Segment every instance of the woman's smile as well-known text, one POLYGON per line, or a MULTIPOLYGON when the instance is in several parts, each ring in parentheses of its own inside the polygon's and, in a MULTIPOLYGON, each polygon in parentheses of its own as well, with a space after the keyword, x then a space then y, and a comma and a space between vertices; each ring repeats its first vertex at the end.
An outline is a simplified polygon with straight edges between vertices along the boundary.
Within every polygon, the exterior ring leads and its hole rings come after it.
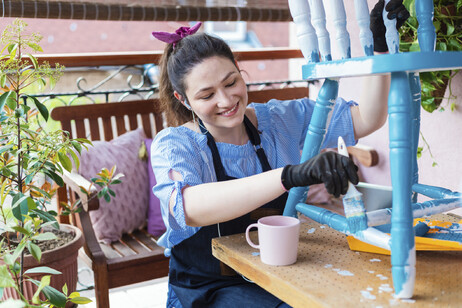
POLYGON ((227 111, 219 113, 219 114, 223 116, 228 117, 235 115, 237 113, 239 105, 239 103, 236 104, 236 105, 227 111))

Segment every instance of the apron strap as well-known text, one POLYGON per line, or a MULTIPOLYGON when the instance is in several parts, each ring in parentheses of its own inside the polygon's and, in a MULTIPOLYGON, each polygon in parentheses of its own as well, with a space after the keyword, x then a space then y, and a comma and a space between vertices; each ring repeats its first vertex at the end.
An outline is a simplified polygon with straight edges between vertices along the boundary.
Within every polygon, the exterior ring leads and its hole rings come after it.
MULTIPOLYGON (((271 167, 269 163, 265 153, 261 145, 261 140, 258 131, 251 121, 244 114, 244 123, 246 131, 248 135, 249 139, 254 146, 256 153, 262 167, 263 172, 271 170, 271 167)), ((221 160, 216 144, 213 137, 210 133, 205 127, 201 119, 197 119, 199 120, 199 126, 202 134, 205 134, 207 138, 207 143, 212 153, 213 162, 216 174, 217 181, 223 181, 233 179, 227 175, 223 166, 221 160)))

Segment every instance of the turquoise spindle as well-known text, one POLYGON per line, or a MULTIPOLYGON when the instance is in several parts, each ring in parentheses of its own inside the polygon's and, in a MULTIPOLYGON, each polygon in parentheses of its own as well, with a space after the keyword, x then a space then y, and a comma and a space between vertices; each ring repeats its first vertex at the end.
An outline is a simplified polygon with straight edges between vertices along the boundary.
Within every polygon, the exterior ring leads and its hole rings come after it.
MULTIPOLYGON (((412 125, 411 129, 412 153, 412 183, 414 184, 418 182, 418 172, 417 153, 420 131, 420 122, 421 100, 421 93, 420 78, 418 73, 409 73, 409 84, 411 92, 411 113, 412 125)), ((417 202, 417 193, 414 193, 412 197, 412 202, 417 202)))
POLYGON ((309 0, 310 9, 311 15, 311 20, 316 32, 318 39, 318 44, 321 55, 322 61, 328 61, 332 60, 331 51, 330 39, 329 34, 326 27, 326 17, 324 8, 322 0, 309 0))
POLYGON ((366 56, 373 56, 373 37, 372 33, 370 29, 370 18, 367 0, 355 0, 354 2, 356 15, 356 19, 360 30, 359 35, 360 42, 366 56))
POLYGON ((330 0, 332 16, 333 23, 335 28, 336 38, 337 45, 339 49, 341 58, 346 59, 351 58, 350 36, 347 30, 347 22, 345 8, 342 0, 330 0))
MULTIPOLYGON (((318 95, 305 140, 301 157, 301 162, 304 162, 318 154, 325 134, 329 117, 330 116, 336 99, 338 94, 338 80, 326 79, 325 80, 318 94, 318 95)), ((308 187, 295 187, 290 190, 284 211, 284 215, 296 217, 296 212, 295 207, 298 203, 306 201, 306 196, 308 191, 308 187)))
POLYGON ((390 54, 394 54, 399 52, 399 35, 397 30, 396 29, 396 19, 391 19, 393 20, 388 19, 387 15, 388 13, 385 9, 385 7, 388 3, 391 0, 385 0, 385 4, 383 12, 383 16, 384 22, 386 29, 386 40, 389 51, 390 54))
POLYGON ((435 50, 436 42, 436 35, 435 28, 433 24, 434 11, 433 2, 432 0, 420 0, 415 3, 416 12, 416 16, 419 23, 418 32, 417 30, 419 44, 421 51, 426 52, 431 52, 435 50))
POLYGON ((395 295, 399 298, 408 298, 412 297, 414 287, 415 275, 415 247, 413 225, 413 215, 411 205, 412 162, 411 137, 411 99, 408 74, 405 72, 394 72, 392 75, 388 102, 389 124, 389 137, 391 178, 393 189, 392 196, 393 208, 391 221, 392 225, 391 230, 391 257, 393 281, 395 295))
POLYGON ((309 6, 307 0, 289 0, 289 6, 292 17, 296 27, 296 33, 299 45, 303 55, 305 59, 309 62, 319 62, 319 53, 317 37, 314 29, 310 21, 310 11, 309 6))

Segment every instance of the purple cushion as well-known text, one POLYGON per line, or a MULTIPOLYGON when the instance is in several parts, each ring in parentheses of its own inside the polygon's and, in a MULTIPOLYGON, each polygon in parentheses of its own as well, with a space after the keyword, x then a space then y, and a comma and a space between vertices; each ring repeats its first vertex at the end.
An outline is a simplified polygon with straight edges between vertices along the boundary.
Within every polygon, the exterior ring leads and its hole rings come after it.
POLYGON ((103 167, 110 169, 113 165, 117 166, 116 173, 123 173, 122 183, 110 187, 116 194, 116 198, 112 198, 108 204, 104 199, 100 199, 100 209, 90 212, 90 216, 95 233, 98 239, 105 243, 109 243, 113 241, 117 241, 123 234, 145 226, 148 207, 148 201, 150 193, 150 187, 148 184, 148 178, 147 163, 138 158, 139 149, 146 137, 142 128, 139 129, 125 133, 110 141, 93 141, 93 146, 88 147, 88 151, 82 151, 80 159, 80 163, 79 173, 87 179, 94 177, 103 167))
POLYGON ((149 233, 155 236, 158 236, 164 233, 166 229, 161 215, 160 200, 153 194, 152 189, 156 184, 156 180, 151 165, 151 146, 153 139, 145 139, 145 144, 147 149, 148 157, 148 167, 147 165, 149 180, 149 201, 147 229, 149 233))

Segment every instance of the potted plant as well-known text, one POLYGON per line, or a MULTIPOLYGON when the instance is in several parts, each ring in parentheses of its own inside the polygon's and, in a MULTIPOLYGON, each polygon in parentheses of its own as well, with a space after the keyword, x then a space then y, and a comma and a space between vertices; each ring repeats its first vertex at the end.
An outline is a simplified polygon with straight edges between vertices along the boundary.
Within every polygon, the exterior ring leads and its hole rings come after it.
MULTIPOLYGON (((462 51, 462 1, 446 0, 434 1, 434 19, 433 23, 437 34, 436 41, 436 50, 447 51, 462 51)), ((421 85, 422 90, 421 105, 426 111, 431 112, 438 109, 442 111, 444 109, 441 105, 447 87, 449 86, 449 99, 454 101, 455 97, 452 95, 451 86, 451 80, 459 71, 437 71, 435 72, 428 72, 420 73, 421 85)), ((411 15, 403 27, 400 28, 400 51, 419 51, 420 49, 418 44, 417 35, 418 22, 416 17, 415 4, 415 0, 404 0, 403 3, 408 9, 411 15)), ((455 102, 450 103, 450 109, 454 110, 455 106, 455 102)))
MULTIPOLYGON (((33 84, 53 86, 62 74, 64 68, 58 64, 39 63, 31 53, 42 52, 40 45, 41 36, 35 33, 30 34, 26 33, 26 24, 20 20, 15 20, 12 25, 6 27, 1 37, 2 49, 0 56, 0 87, 4 90, 0 97, 0 298, 8 298, 0 306, 15 307, 33 306, 38 307, 52 306, 63 307, 67 305, 88 303, 89 299, 80 297, 75 291, 77 279, 77 251, 83 244, 82 234, 79 229, 72 226, 59 224, 56 218, 57 213, 52 209, 51 205, 58 186, 63 185, 62 173, 66 170, 70 172, 74 164, 79 167, 78 153, 91 142, 85 139, 70 139, 67 134, 60 130, 48 132, 42 129, 37 120, 41 117, 46 121, 49 115, 48 108, 28 93, 28 88, 33 84), (46 250, 48 246, 57 244, 63 242, 59 252, 46 250), (61 277, 68 272, 75 276, 69 280, 61 277), (44 266, 45 261, 50 263, 44 266)), ((115 175, 115 166, 110 170, 104 169, 92 181, 101 188, 98 196, 107 199, 116 196, 108 185, 120 183, 120 175, 115 175)), ((78 203, 66 208, 64 212, 71 213, 80 210, 78 203)))

